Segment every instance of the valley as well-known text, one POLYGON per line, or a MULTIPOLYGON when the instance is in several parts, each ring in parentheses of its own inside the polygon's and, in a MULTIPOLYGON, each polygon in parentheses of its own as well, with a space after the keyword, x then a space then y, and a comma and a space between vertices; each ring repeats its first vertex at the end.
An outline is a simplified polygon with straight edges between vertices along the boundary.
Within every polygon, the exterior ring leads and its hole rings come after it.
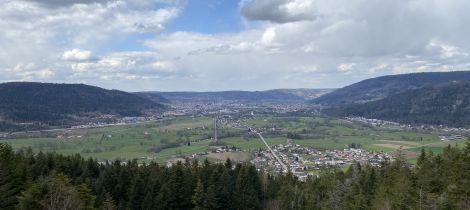
POLYGON ((178 116, 132 124, 93 128, 69 129, 54 131, 24 134, 11 138, 0 140, 1 143, 8 143, 15 149, 24 151, 31 148, 33 152, 53 152, 66 155, 80 154, 85 157, 93 158, 101 162, 106 162, 116 160, 126 161, 136 159, 142 163, 156 162, 170 164, 176 160, 195 159, 203 160, 208 159, 215 162, 223 162, 228 157, 235 161, 245 161, 255 158, 255 153, 266 150, 266 146, 255 132, 262 132, 267 144, 272 147, 289 144, 322 151, 340 151, 344 149, 355 148, 371 152, 385 152, 393 156, 400 151, 411 162, 415 162, 422 148, 438 153, 449 144, 454 145, 463 141, 444 142, 439 139, 439 134, 428 130, 414 131, 403 129, 380 127, 375 127, 367 124, 340 119, 317 116, 303 117, 292 117, 285 114, 252 114, 227 114, 219 116, 217 129, 218 141, 214 143, 214 121, 212 116, 178 116))

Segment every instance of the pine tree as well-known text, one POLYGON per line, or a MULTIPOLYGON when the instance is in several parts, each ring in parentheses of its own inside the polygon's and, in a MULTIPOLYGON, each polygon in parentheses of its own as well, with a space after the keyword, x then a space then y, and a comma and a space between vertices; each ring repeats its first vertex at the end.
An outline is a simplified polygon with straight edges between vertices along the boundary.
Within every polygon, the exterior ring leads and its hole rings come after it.
POLYGON ((132 192, 131 205, 131 209, 142 209, 142 207, 143 201, 146 195, 144 183, 140 175, 137 175, 137 176, 132 192))
POLYGON ((202 180, 198 180, 195 190, 195 191, 192 197, 192 203, 194 207, 193 209, 198 210, 204 210, 208 209, 207 206, 206 201, 207 197, 205 191, 204 192, 204 187, 201 181, 202 180))
POLYGON ((0 209, 13 209, 17 202, 16 196, 20 194, 19 193, 22 187, 20 182, 19 182, 18 178, 14 172, 15 156, 11 147, 8 145, 0 143, 0 209))
POLYGON ((116 205, 114 201, 109 193, 106 193, 105 196, 102 207, 102 210, 115 210, 117 209, 116 205))
POLYGON ((94 206, 96 196, 93 195, 91 190, 89 189, 87 185, 83 184, 82 184, 77 187, 76 186, 77 190, 80 200, 83 202, 83 206, 82 210, 91 210, 95 209, 94 206))
POLYGON ((250 166, 246 164, 240 167, 239 173, 237 177, 235 188, 236 202, 238 209, 261 209, 260 196, 261 198, 261 187, 259 183, 259 178, 257 173, 255 169, 250 166))

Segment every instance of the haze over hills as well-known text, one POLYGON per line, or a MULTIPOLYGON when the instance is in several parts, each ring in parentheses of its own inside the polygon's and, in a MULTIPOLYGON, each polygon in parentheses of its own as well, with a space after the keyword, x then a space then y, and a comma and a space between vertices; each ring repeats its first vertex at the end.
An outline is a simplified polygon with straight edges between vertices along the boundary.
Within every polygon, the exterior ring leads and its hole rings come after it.
POLYGON ((439 84, 457 80, 460 81, 470 81, 470 71, 458 71, 454 72, 436 72, 418 73, 384 76, 365 80, 345 87, 324 95, 312 100, 312 103, 334 106, 356 103, 363 103, 383 99, 389 96, 400 93, 425 87, 433 86, 439 84))
POLYGON ((13 122, 30 123, 36 123, 54 125, 69 124, 73 122, 79 122, 81 118, 89 118, 98 117, 104 114, 122 116, 140 116, 144 114, 145 110, 152 109, 160 109, 164 106, 136 95, 116 90, 108 90, 92 86, 81 84, 58 84, 44 83, 22 82, 13 82, 0 84, 0 119, 4 124, 13 122))
POLYGON ((180 101, 184 102, 195 101, 201 102, 202 101, 227 101, 250 102, 303 102, 333 91, 335 89, 274 89, 276 90, 258 91, 230 91, 208 92, 139 92, 135 94, 145 97, 160 103, 166 103, 169 101, 180 101))

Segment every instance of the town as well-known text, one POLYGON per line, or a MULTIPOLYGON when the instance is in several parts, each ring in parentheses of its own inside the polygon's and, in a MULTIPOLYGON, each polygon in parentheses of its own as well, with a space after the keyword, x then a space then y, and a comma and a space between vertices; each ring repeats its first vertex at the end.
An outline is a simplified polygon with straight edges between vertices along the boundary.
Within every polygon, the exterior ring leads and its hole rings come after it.
POLYGON ((285 144, 276 145, 267 150, 260 150, 254 153, 251 163, 255 165, 258 170, 275 175, 283 173, 291 172, 302 181, 305 181, 308 176, 313 176, 317 173, 312 173, 316 170, 320 170, 323 168, 340 167, 344 167, 355 163, 366 164, 377 167, 384 161, 393 161, 392 155, 382 152, 369 152, 362 149, 350 148, 346 148, 342 150, 320 150, 310 147, 302 146, 298 144, 294 144, 292 140, 288 139, 285 144), (276 155, 280 157, 280 163, 279 159, 275 158, 276 155), (287 165, 287 169, 283 167, 283 164, 287 165))

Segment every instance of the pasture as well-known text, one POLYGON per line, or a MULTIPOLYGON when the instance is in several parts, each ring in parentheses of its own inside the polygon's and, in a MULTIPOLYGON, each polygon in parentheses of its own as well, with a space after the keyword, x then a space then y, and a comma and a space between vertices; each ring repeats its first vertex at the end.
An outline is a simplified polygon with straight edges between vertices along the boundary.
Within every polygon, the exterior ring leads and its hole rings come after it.
MULTIPOLYGON (((213 135, 213 119, 206 117, 177 117, 177 118, 134 124, 98 128, 66 130, 50 132, 43 132, 34 134, 28 133, 17 135, 15 139, 0 140, 10 144, 17 150, 30 148, 35 152, 55 152, 68 155, 78 153, 85 157, 90 157, 100 160, 125 160, 138 159, 145 162, 153 161, 161 162, 195 153, 207 151, 213 135)), ((339 119, 331 119, 319 117, 290 117, 267 115, 239 119, 243 124, 265 130, 264 135, 269 145, 285 144, 289 134, 297 138, 292 138, 294 143, 319 149, 342 149, 351 145, 355 145, 370 151, 376 151, 393 152, 399 150, 406 150, 406 156, 411 160, 415 159, 422 147, 431 150, 436 153, 440 152, 448 143, 440 141, 437 134, 420 131, 412 131, 394 128, 379 128, 364 124, 351 122, 339 119), (270 132, 274 127, 277 132, 270 132)), ((227 145, 239 148, 244 152, 230 158, 246 160, 248 154, 255 150, 266 148, 257 136, 248 135, 242 130, 221 126, 220 134, 231 132, 237 135, 221 137, 220 141, 227 145)), ((211 160, 219 160, 224 157, 217 155, 208 155, 207 158, 211 160)))

